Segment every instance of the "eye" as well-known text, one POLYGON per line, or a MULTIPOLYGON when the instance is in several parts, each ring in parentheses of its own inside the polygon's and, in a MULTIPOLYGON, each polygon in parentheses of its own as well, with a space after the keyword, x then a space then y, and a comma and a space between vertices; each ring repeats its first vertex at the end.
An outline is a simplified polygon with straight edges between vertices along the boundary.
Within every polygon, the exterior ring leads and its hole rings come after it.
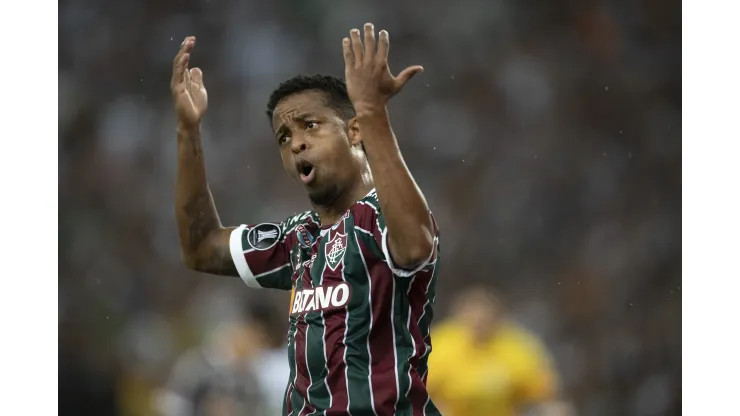
POLYGON ((306 124, 306 129, 308 130, 312 130, 316 128, 318 128, 319 124, 317 121, 307 121, 306 124))
POLYGON ((278 138, 278 144, 281 145, 285 144, 290 138, 291 137, 287 135, 283 135, 279 137, 278 138))

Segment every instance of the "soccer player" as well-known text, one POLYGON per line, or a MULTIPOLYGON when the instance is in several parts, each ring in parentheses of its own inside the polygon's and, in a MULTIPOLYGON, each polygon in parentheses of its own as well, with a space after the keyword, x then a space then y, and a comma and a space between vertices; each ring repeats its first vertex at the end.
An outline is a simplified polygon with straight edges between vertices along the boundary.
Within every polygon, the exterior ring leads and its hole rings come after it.
POLYGON ((285 82, 270 96, 267 112, 285 171, 303 186, 314 209, 279 222, 225 227, 221 224, 206 179, 199 125, 208 105, 201 69, 188 67, 196 38, 186 37, 175 59, 171 86, 178 119, 178 167, 175 208, 184 263, 192 269, 213 274, 240 276, 249 287, 292 290, 288 333, 290 374, 283 409, 284 415, 439 415, 426 390, 427 362, 431 348, 430 333, 438 260, 438 230, 425 200, 407 168, 390 125, 386 104, 423 67, 411 66, 394 77, 388 67, 389 36, 385 30, 376 35, 372 24, 364 25, 364 42, 360 30, 354 29, 342 41, 346 83, 332 76, 299 76, 285 82))

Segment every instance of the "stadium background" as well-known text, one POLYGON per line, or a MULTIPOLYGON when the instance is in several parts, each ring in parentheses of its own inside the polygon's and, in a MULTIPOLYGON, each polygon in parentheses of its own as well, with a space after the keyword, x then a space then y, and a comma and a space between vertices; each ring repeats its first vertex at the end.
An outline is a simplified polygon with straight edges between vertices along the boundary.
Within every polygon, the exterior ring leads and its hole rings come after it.
POLYGON ((680 413, 681 303, 681 76, 680 3, 676 1, 506 1, 498 0, 420 1, 294 1, 214 0, 96 2, 89 0, 62 0, 59 14, 59 236, 60 415, 145 415, 169 377, 176 358, 211 335, 217 324, 242 315, 244 308, 259 302, 285 315, 289 294, 249 290, 240 280, 195 274, 181 266, 172 206, 175 163, 174 117, 168 89, 172 58, 185 34, 199 37, 192 65, 203 68, 210 101, 204 135, 209 182, 224 224, 280 219, 308 206, 303 193, 284 175, 264 112, 267 96, 280 81, 298 73, 344 73, 339 42, 348 30, 370 20, 391 33, 390 61, 394 72, 415 63, 426 67, 391 104, 392 119, 404 156, 440 223, 444 259, 437 300, 438 319, 443 318, 454 292, 479 281, 494 285, 511 307, 510 314, 542 338, 554 358, 561 380, 563 397, 575 403, 579 415, 667 415, 680 413))

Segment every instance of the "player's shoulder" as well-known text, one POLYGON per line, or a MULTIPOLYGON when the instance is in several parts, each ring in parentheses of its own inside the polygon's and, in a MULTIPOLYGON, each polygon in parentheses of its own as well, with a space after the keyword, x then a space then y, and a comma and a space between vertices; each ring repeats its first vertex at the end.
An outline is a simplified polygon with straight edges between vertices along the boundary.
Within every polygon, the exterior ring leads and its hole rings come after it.
POLYGON ((377 195, 377 191, 374 187, 361 201, 363 201, 367 203, 373 204, 379 207, 379 203, 377 195))
POLYGON ((350 208, 349 213, 353 217, 354 226, 372 232, 373 228, 378 228, 382 229, 384 226, 384 222, 382 218, 380 204, 378 200, 376 191, 374 189, 359 200, 350 208))
POLYGON ((355 203, 351 210, 356 214, 370 213, 377 215, 380 213, 380 205, 379 201, 377 197, 377 193, 375 189, 373 189, 364 197, 355 203))
MULTIPOLYGON (((382 217, 381 206, 376 190, 374 187, 367 195, 355 203, 351 209, 351 212, 356 216, 365 216, 382 217)), ((381 218, 381 223, 385 223, 384 222, 381 218)))

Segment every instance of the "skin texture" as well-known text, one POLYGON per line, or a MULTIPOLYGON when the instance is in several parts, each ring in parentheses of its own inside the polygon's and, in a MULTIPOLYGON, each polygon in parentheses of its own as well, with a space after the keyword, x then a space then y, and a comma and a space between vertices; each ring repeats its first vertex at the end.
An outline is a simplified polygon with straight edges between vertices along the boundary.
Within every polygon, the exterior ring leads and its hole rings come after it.
MULTIPOLYGON (((406 68, 397 77, 391 74, 388 65, 389 36, 382 30, 376 43, 374 25, 366 24, 364 28, 364 46, 359 30, 353 29, 342 42, 347 90, 357 115, 348 121, 328 105, 327 97, 323 91, 309 90, 288 96, 279 102, 273 115, 272 125, 284 168, 289 175, 301 184, 323 224, 334 224, 349 207, 375 187, 388 230, 389 249, 394 262, 399 267, 411 269, 428 259, 434 246, 432 221, 426 201, 406 166, 391 127, 386 104, 414 75, 424 70, 419 65, 406 68), (315 170, 312 181, 305 183, 301 178, 302 168, 306 163, 315 170)), ((171 87, 177 118, 178 167, 175 197, 175 209, 183 261, 190 268, 207 273, 238 276, 230 256, 229 237, 233 227, 222 226, 207 183, 199 124, 207 110, 208 98, 200 68, 189 69, 189 59, 195 45, 195 37, 187 37, 174 60, 171 87)))
POLYGON ((185 264, 192 269, 214 274, 238 276, 229 251, 229 236, 232 228, 223 227, 215 207, 211 193, 207 183, 200 129, 200 123, 206 111, 208 102, 202 71, 198 68, 188 69, 190 54, 195 44, 195 37, 188 37, 183 42, 179 51, 174 60, 171 87, 172 94, 178 119, 177 136, 178 165, 175 192, 175 209, 182 257, 185 264))

